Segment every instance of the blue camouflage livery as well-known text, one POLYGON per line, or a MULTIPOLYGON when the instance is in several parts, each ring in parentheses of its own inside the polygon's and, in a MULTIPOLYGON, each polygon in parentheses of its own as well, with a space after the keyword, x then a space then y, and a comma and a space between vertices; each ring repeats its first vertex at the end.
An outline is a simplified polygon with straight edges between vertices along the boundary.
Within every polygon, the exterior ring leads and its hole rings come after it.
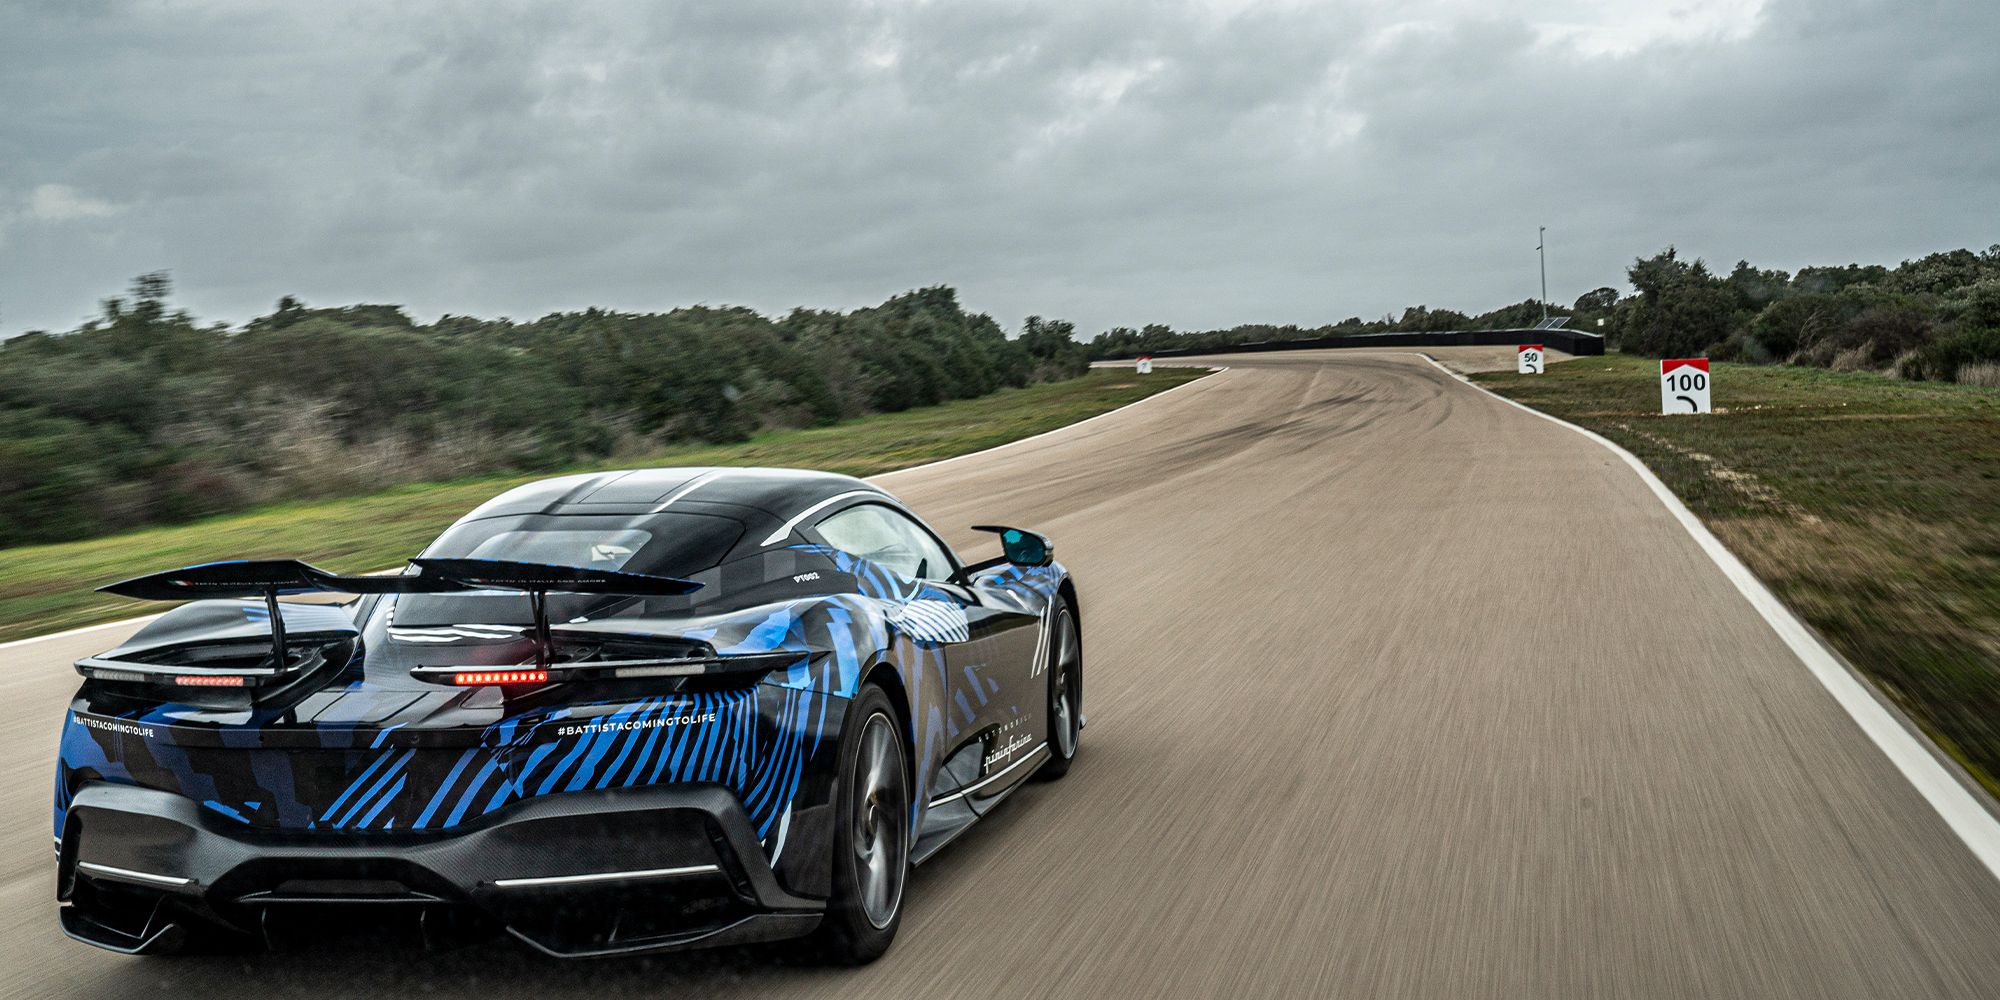
MULTIPOLYGON (((928 787, 943 747, 973 721, 944 695, 950 685, 944 649, 953 634, 905 613, 912 607, 949 606, 949 596, 929 582, 906 579, 859 558, 822 546, 793 546, 802 555, 823 557, 859 591, 753 609, 680 632, 686 638, 715 642, 721 655, 794 651, 798 659, 748 689, 525 710, 473 730, 442 733, 335 721, 293 728, 255 712, 235 723, 210 721, 215 713, 171 703, 119 714, 75 708, 63 730, 53 829, 60 838, 69 796, 82 781, 126 783, 180 792, 231 822, 282 829, 351 831, 446 831, 529 798, 584 790, 712 781, 734 791, 774 855, 782 848, 776 837, 807 770, 828 749, 827 736, 869 666, 892 663, 921 717, 914 726, 918 787, 928 787)), ((1031 605, 1047 606, 1064 576, 1061 566, 1008 567, 985 574, 982 581, 1031 605)), ((374 687, 364 675, 342 691, 342 701, 408 701, 407 689, 374 687)), ((334 608, 286 606, 286 620, 319 625, 354 624, 334 608)), ((269 619, 261 605, 244 602, 202 602, 240 605, 246 624, 269 619)))
POLYGON ((613 954, 800 935, 837 908, 843 815, 882 800, 850 793, 857 740, 899 730, 907 789, 881 826, 904 831, 903 864, 925 860, 1033 775, 1064 772, 1082 724, 1077 593, 1043 537, 999 527, 1004 556, 967 565, 896 499, 859 479, 796 470, 665 469, 559 477, 510 490, 457 521, 397 576, 341 577, 293 560, 234 560, 134 577, 106 589, 142 599, 186 600, 112 650, 77 662, 85 680, 62 724, 52 817, 64 931, 116 951, 176 950, 182 924, 250 935, 297 893, 385 893, 411 905, 466 909, 552 955, 613 954), (622 907, 678 907, 652 880, 682 873, 699 906, 630 923, 653 929, 627 941, 622 907), (509 887, 575 884, 553 908, 509 887), (345 606, 277 599, 311 592, 357 595, 345 606), (597 886, 623 902, 598 908, 597 886))

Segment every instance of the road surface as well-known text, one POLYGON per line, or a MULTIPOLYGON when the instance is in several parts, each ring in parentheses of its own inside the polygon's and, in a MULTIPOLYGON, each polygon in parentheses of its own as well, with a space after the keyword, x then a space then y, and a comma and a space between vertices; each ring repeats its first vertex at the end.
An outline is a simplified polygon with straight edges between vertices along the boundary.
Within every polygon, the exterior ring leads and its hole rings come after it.
POLYGON ((324 951, 274 957, 134 961, 66 941, 55 927, 48 825, 54 743, 75 657, 113 645, 118 629, 0 649, 0 692, 16 721, 0 735, 0 996, 713 997, 2000 997, 2000 886, 1844 713, 1629 468, 1597 444, 1461 384, 1407 353, 1312 352, 1237 356, 1228 371, 1122 412, 1015 447, 882 479, 961 544, 970 523, 998 521, 1045 529, 1083 582, 1088 727, 1079 764, 1064 783, 1032 786, 916 874, 901 936, 888 958, 859 971, 787 963, 782 948, 563 965, 499 944, 440 954, 324 951))

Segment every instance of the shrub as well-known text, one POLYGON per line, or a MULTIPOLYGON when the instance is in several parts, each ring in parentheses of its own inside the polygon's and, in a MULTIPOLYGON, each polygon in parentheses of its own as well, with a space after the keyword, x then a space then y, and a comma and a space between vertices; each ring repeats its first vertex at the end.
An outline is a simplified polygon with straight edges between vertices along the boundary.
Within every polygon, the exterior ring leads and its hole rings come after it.
POLYGON ((1796 362, 1849 370, 1861 370, 1884 367, 1897 358, 1929 343, 1935 323, 1927 313, 1905 306, 1883 305, 1868 308, 1833 330, 1809 340, 1795 358, 1796 362))
MULTIPOLYGON (((1962 370, 1968 367, 2000 363, 2000 329, 1988 328, 1967 330, 1942 338, 1913 352, 1899 364, 1898 373, 1904 378, 1945 382, 1957 380, 1962 370)), ((1975 373, 1975 377, 1985 377, 1983 373, 1975 373)))
POLYGON ((1805 293, 1778 300, 1755 315, 1746 328, 1746 334, 1763 356, 1776 360, 1791 358, 1802 346, 1823 338, 1852 318, 1857 310, 1849 299, 1830 293, 1805 293))
POLYGON ((1962 326, 1970 328, 2000 328, 2000 278, 1988 278, 1961 289, 1945 306, 1962 326))
POLYGON ((1653 257, 1637 260, 1627 273, 1639 294, 1621 325, 1621 348, 1627 351, 1654 357, 1694 356, 1725 340, 1735 326, 1736 298, 1699 258, 1691 262, 1680 259, 1672 246, 1653 257))

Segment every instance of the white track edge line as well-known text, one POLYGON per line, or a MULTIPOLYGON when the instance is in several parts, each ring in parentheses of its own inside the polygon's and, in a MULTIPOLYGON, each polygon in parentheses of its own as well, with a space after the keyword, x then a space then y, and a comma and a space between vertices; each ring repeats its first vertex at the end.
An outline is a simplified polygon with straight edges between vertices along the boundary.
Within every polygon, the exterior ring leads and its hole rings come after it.
MULTIPOLYGON (((866 477, 867 481, 939 466, 1005 449, 1069 430, 1169 395, 1204 381, 1208 376, 1202 376, 1182 384, 1078 421, 1027 437, 1013 440, 976 451, 866 477)), ((54 640, 111 628, 141 624, 159 617, 158 613, 79 627, 55 633, 0 642, 0 651, 41 642, 54 640)), ((1228 370, 1227 366, 1207 366, 1211 375, 1228 370)), ((1174 367, 1204 367, 1199 365, 1174 367)))
POLYGON ((1774 631, 1991 874, 2000 879, 2000 818, 1996 818, 1941 762, 1931 748, 1890 712, 1813 632, 1760 581, 1638 457, 1606 437, 1493 392, 1444 365, 1427 353, 1413 352, 1458 381, 1507 404, 1581 434, 1613 452, 1633 469, 1774 631))

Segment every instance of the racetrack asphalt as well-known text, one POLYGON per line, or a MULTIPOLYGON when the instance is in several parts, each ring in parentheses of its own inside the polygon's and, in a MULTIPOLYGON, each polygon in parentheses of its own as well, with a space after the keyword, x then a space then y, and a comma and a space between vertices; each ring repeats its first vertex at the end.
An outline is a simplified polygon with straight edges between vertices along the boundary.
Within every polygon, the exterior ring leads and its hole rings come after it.
MULTIPOLYGON (((960 545, 975 544, 965 525, 999 521, 1047 531, 1082 585, 1088 727, 1076 768, 1060 783, 1034 784, 916 873, 901 934, 889 956, 863 970, 816 969, 780 946, 632 960, 558 964, 501 942, 441 953, 332 949, 266 956, 131 960, 67 941, 56 928, 49 822, 55 740, 79 657, 116 645, 118 628, 0 648, 0 697, 15 718, 0 738, 0 996, 790 997, 2000 997, 2000 885, 1858 728, 1631 469, 1599 444, 1464 385, 1412 354, 1343 351, 1235 355, 1227 371, 1106 417, 992 453, 878 478, 960 545)), ((1468 364, 1492 363, 1494 349, 1462 349, 1468 364)))

